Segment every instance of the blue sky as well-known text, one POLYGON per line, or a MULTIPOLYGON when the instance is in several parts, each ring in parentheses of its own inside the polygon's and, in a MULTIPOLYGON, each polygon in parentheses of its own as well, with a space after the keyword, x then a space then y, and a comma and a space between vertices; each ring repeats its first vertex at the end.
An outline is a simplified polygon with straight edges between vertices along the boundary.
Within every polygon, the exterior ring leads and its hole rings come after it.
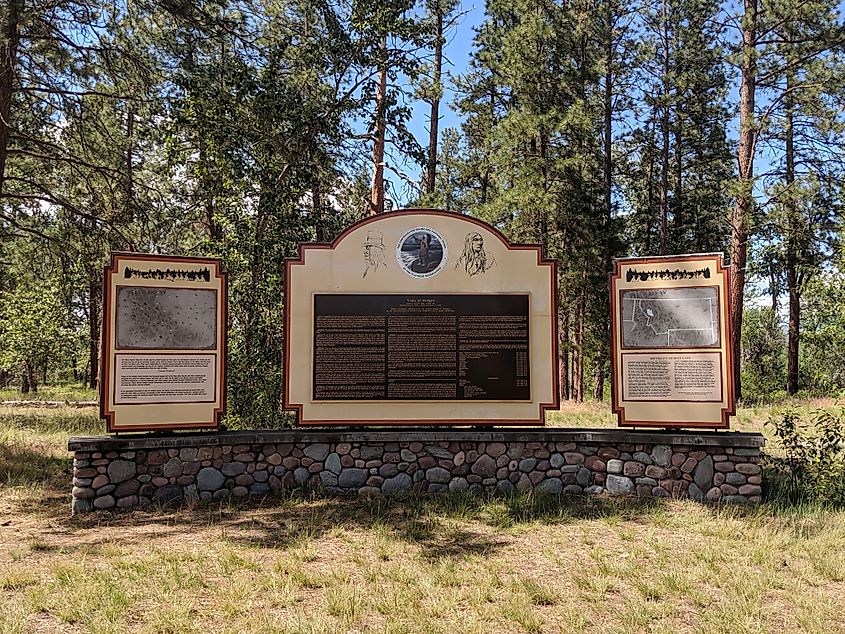
MULTIPOLYGON (((450 77, 464 73, 469 64, 475 27, 481 24, 484 18, 484 0, 476 2, 465 0, 461 3, 458 13, 462 14, 459 21, 449 34, 444 51, 444 95, 440 108, 440 131, 448 127, 458 127, 461 121, 450 105, 454 98, 450 77)), ((414 115, 409 127, 421 145, 425 146, 428 140, 429 128, 428 124, 429 106, 421 102, 413 102, 412 107, 414 115)), ((408 174, 418 180, 421 168, 409 163, 402 167, 408 174)), ((402 207, 406 202, 407 192, 402 191, 402 187, 397 187, 397 203, 402 207)), ((400 185, 399 179, 388 175, 396 185, 400 185)))
MULTIPOLYGON (((448 35, 443 71, 444 95, 440 108, 440 132, 449 127, 458 127, 462 120, 453 110, 451 104, 455 96, 450 79, 465 72, 469 64, 475 30, 484 20, 484 0, 462 0, 458 10, 461 15, 459 20, 448 35)), ((428 104, 416 101, 411 104, 413 117, 409 124, 409 128, 424 148, 428 141, 428 104)), ((411 196, 402 180, 388 172, 386 177, 394 183, 393 193, 398 206, 404 206, 411 196)), ((772 158, 769 154, 769 148, 762 146, 758 148, 756 160, 756 171, 761 174, 770 168, 772 158)), ((409 163, 399 166, 405 174, 418 181, 421 170, 420 166, 409 163)), ((728 100, 735 105, 738 101, 738 77, 734 76, 731 80, 731 92, 728 100)), ((731 0, 725 3, 724 10, 736 14, 741 13, 741 6, 731 0)), ((729 136, 735 140, 738 121, 736 117, 729 123, 729 136)), ((838 5, 840 20, 845 13, 845 0, 841 0, 838 5)), ((758 97, 758 106, 764 105, 766 97, 762 92, 758 97)), ((763 192, 758 190, 758 195, 763 196, 763 192)), ((395 161, 401 157, 392 157, 395 161)))

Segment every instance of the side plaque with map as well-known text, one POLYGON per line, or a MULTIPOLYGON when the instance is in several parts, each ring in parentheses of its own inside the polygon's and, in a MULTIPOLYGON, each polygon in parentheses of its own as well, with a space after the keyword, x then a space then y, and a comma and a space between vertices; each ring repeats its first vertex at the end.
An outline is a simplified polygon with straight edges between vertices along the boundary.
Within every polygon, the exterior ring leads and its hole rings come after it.
POLYGON ((225 408, 225 367, 226 279, 219 260, 198 258, 136 254, 113 254, 110 266, 106 268, 104 286, 104 309, 101 380, 101 413, 110 432, 203 428, 217 428, 219 418, 225 408))
POLYGON ((618 260, 611 281, 613 380, 613 405, 621 426, 670 426, 726 428, 734 411, 728 307, 729 271, 723 266, 721 253, 697 255, 651 258, 631 258, 618 260))
POLYGON ((300 258, 287 262, 286 283, 285 407, 297 411, 299 424, 462 425, 543 424, 545 410, 558 407, 556 276, 554 262, 544 259, 539 245, 512 245, 495 229, 473 218, 437 210, 402 210, 375 216, 352 226, 331 244, 300 244, 300 258))

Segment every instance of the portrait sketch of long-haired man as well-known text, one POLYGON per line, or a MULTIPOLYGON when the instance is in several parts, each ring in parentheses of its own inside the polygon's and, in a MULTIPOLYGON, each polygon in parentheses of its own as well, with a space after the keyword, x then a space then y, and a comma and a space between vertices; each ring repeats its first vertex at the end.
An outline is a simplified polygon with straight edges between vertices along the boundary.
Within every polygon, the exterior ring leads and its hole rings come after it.
POLYGON ((462 254, 456 263, 455 268, 457 269, 462 266, 468 275, 473 276, 487 272, 495 263, 495 259, 491 253, 485 250, 483 238, 478 232, 471 232, 466 235, 462 254))

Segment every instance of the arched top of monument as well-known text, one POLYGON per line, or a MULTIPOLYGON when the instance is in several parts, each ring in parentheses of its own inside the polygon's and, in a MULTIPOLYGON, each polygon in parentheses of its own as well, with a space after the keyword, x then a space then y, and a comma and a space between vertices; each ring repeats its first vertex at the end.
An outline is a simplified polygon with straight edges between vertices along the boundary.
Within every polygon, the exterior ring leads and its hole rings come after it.
POLYGON ((420 208, 406 208, 390 211, 363 219, 351 225, 335 238, 330 244, 332 248, 336 248, 344 239, 364 226, 385 221, 400 216, 442 217, 464 222, 470 225, 474 225, 492 234, 506 247, 510 249, 531 248, 537 248, 541 245, 531 244, 513 243, 496 227, 484 221, 474 217, 442 209, 420 208))

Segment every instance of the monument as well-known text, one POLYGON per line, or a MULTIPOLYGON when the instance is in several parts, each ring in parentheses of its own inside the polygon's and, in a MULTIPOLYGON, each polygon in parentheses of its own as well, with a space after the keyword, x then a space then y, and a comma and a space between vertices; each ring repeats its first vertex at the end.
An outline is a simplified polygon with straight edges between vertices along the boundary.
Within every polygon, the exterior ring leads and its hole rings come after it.
POLYGON ((100 408, 109 432, 204 428, 217 428, 219 418, 225 410, 226 317, 226 276, 218 259, 114 253, 104 276, 103 328, 100 408))
POLYGON ((730 271, 723 265, 721 253, 696 255, 619 259, 611 278, 613 404, 620 426, 639 426, 728 428, 730 415, 735 412, 728 295, 730 271))
POLYGON ((307 489, 339 494, 377 495, 404 492, 480 492, 678 497, 746 504, 762 501, 761 435, 701 429, 726 427, 733 408, 727 272, 719 255, 619 260, 612 276, 613 405, 622 426, 694 427, 690 430, 544 428, 544 411, 558 406, 557 298, 555 265, 544 258, 539 246, 512 245, 495 228, 472 218, 442 211, 404 210, 371 217, 350 227, 330 244, 300 244, 299 257, 287 261, 285 285, 285 407, 298 411, 298 428, 221 431, 215 427, 224 405, 226 279, 217 260, 117 254, 106 272, 102 411, 110 431, 168 431, 160 433, 70 438, 67 447, 74 453, 71 509, 76 513, 181 500, 221 500, 307 489), (215 428, 211 433, 173 434, 170 429, 215 428))
POLYGON ((474 218, 442 211, 404 210, 371 217, 352 226, 331 244, 301 244, 299 258, 287 262, 285 408, 297 410, 301 425, 398 424, 543 424, 545 409, 558 408, 557 365, 556 269, 553 261, 544 258, 539 246, 512 245, 499 231, 474 218))

